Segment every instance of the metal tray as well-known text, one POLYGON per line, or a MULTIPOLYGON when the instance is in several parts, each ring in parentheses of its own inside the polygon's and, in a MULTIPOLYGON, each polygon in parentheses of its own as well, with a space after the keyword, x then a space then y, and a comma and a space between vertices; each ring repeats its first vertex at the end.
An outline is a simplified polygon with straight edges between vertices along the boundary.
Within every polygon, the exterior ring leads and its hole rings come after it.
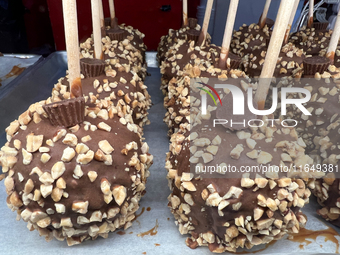
POLYGON ((13 54, 4 53, 3 56, 6 57, 10 57, 24 59, 29 59, 39 57, 41 57, 41 55, 33 54, 21 54, 11 53, 13 54))
POLYGON ((3 54, 3 55, 0 59, 0 93, 1 95, 3 89, 8 86, 11 86, 11 82, 17 78, 19 76, 29 72, 30 67, 39 61, 43 61, 43 57, 41 55, 31 54, 3 54))
MULTIPOLYGON (((41 59, 33 65, 25 70, 23 73, 9 84, 0 90, 0 144, 3 145, 6 141, 6 137, 4 131, 7 126, 33 103, 47 98, 51 93, 53 86, 61 76, 65 75, 67 67, 67 60, 65 52, 55 52, 45 59, 41 59)), ((21 55, 23 58, 28 55, 21 55)))
MULTIPOLYGON (((158 68, 147 68, 150 75, 145 81, 154 104, 150 111, 149 118, 152 124, 145 127, 145 137, 150 147, 150 151, 154 156, 154 164, 150 169, 151 175, 148 180, 146 194, 141 200, 140 209, 137 213, 141 214, 131 227, 125 231, 119 231, 115 233, 110 233, 107 239, 99 238, 93 241, 87 241, 80 245, 68 247, 66 243, 53 240, 48 244, 36 231, 29 233, 25 222, 15 220, 16 214, 7 208, 5 186, 0 182, 0 237, 1 249, 0 254, 46 254, 46 252, 51 255, 70 254, 74 255, 101 254, 182 254, 193 255, 212 254, 207 247, 202 247, 192 250, 185 245, 186 236, 181 236, 174 222, 174 218, 167 207, 167 198, 170 193, 167 183, 165 165, 165 155, 169 147, 169 141, 167 137, 167 127, 162 121, 165 111, 163 104, 163 96, 160 90, 160 74, 158 68), (145 234, 144 238, 138 234, 145 234)), ((6 94, 0 96, 0 107, 1 131, 22 112, 26 110, 30 104, 48 97, 54 84, 58 79, 64 75, 67 67, 65 52, 58 52, 51 55, 41 63, 39 63, 27 74, 18 78, 16 84, 9 89, 6 94)), ((290 254, 303 253, 307 254, 326 253, 336 253, 336 244, 326 240, 322 235, 309 244, 290 241, 286 238, 271 244, 267 247, 263 245, 243 253, 249 253, 263 249, 257 254, 290 254)), ((321 220, 316 214, 317 205, 315 200, 311 198, 311 203, 302 210, 308 217, 307 229, 319 230, 327 229, 330 225, 321 220)), ((4 137, 1 138, 0 145, 4 144, 4 137)), ((337 232, 339 228, 333 227, 337 232)), ((336 236, 338 242, 340 237, 336 236)))

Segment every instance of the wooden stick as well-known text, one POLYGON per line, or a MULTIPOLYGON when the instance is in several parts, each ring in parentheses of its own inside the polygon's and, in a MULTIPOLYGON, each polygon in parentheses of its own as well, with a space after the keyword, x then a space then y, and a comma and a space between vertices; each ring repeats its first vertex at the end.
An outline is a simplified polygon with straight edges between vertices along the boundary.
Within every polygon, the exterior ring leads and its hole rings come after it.
POLYGON ((62 0, 63 6, 64 26, 65 32, 66 46, 68 62, 68 69, 69 75, 68 73, 69 82, 70 86, 71 98, 76 97, 82 96, 80 70, 79 52, 80 52, 79 46, 78 31, 77 13, 76 6, 76 0, 62 0))
POLYGON ((228 56, 230 47, 230 43, 232 38, 233 30, 236 17, 239 0, 231 0, 230 3, 228 13, 223 40, 219 62, 219 66, 222 70, 226 67, 226 63, 228 56))
POLYGON ((334 64, 335 51, 336 51, 339 41, 340 35, 340 12, 338 12, 337 17, 337 19, 334 27, 333 34, 332 34, 329 46, 326 56, 328 58, 331 60, 331 64, 334 64))
POLYGON ((109 0, 109 3, 110 15, 112 21, 115 17, 115 11, 114 4, 114 0, 109 0))
POLYGON ((189 0, 183 0, 183 27, 187 27, 189 25, 188 20, 188 3, 187 1, 189 0))
POLYGON ((284 40, 284 45, 288 43, 290 33, 294 20, 297 10, 300 0, 295 0, 295 1, 292 13, 290 19, 286 32, 284 40))
POLYGON ((198 40, 198 45, 203 45, 206 39, 208 29, 209 25, 210 19, 213 3, 214 0, 208 0, 207 3, 204 19, 200 36, 198 40))
POLYGON ((284 37, 294 5, 294 0, 281 0, 280 8, 279 9, 271 38, 260 77, 258 89, 256 93, 254 101, 256 102, 259 110, 263 110, 270 85, 277 63, 284 37))
POLYGON ((309 0, 309 14, 307 27, 310 28, 312 28, 313 24, 313 20, 314 6, 314 0, 309 0))
POLYGON ((96 59, 102 59, 102 49, 101 36, 101 32, 99 8, 99 1, 101 0, 91 0, 92 20, 93 29, 94 43, 94 54, 96 59))
POLYGON ((102 0, 99 0, 99 8, 100 24, 101 28, 105 27, 104 14, 103 5, 102 0))
POLYGON ((266 22, 267 16, 271 2, 271 0, 266 0, 265 6, 262 14, 259 21, 259 25, 261 29, 265 26, 266 22))

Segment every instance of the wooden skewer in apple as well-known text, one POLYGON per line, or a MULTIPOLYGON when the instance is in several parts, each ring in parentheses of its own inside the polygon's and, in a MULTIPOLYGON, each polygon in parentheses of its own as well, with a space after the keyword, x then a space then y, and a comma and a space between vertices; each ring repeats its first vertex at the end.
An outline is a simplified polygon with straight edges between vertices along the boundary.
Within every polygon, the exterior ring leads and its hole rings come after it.
POLYGON ((114 4, 114 0, 109 0, 110 15, 111 19, 110 29, 108 30, 106 30, 106 34, 110 37, 111 40, 116 40, 120 41, 123 40, 124 36, 124 30, 119 27, 118 24, 118 20, 116 17, 114 4))
POLYGON ((213 0, 208 0, 207 2, 205 14, 203 23, 200 36, 199 37, 198 41, 198 45, 201 45, 200 46, 204 44, 207 36, 207 32, 209 27, 210 18, 213 5, 213 0))
POLYGON ((331 64, 335 64, 334 63, 335 52, 339 42, 340 36, 340 12, 338 12, 337 17, 337 19, 334 28, 333 32, 328 49, 326 56, 326 57, 330 59, 331 63, 331 64))
POLYGON ((223 40, 222 44, 220 57, 219 62, 219 67, 223 70, 226 66, 226 64, 229 52, 233 31, 238 6, 239 2, 239 0, 231 0, 230 3, 228 13, 223 40))
POLYGON ((115 13, 114 0, 109 0, 110 18, 111 16, 111 28, 116 28, 118 25, 115 13))
POLYGON ((295 15, 297 11, 297 10, 300 0, 295 0, 295 1, 292 13, 290 17, 290 19, 286 32, 284 40, 284 44, 287 44, 289 39, 290 32, 294 21, 295 15))
POLYGON ((100 6, 99 1, 102 1, 100 0, 91 0, 92 21, 93 28, 94 46, 94 55, 96 59, 102 59, 103 57, 102 45, 101 40, 101 34, 100 15, 100 6))
POLYGON ((111 19, 114 19, 115 17, 115 13, 114 0, 109 0, 109 4, 110 14, 111 19))
POLYGON ((68 77, 70 88, 71 98, 80 97, 82 96, 82 90, 80 72, 79 52, 78 25, 77 19, 76 0, 62 0, 63 5, 64 25, 65 33, 66 47, 68 62, 68 77))
POLYGON ((254 100, 259 110, 263 110, 265 105, 265 101, 268 94, 269 89, 270 85, 276 66, 277 62, 281 49, 285 34, 294 5, 295 0, 281 0, 281 2, 277 16, 272 36, 270 41, 262 71, 260 76, 258 89, 255 95, 255 99, 254 100))
POLYGON ((259 25, 261 29, 265 26, 267 17, 271 2, 271 0, 266 0, 265 6, 262 14, 259 21, 259 25))
POLYGON ((105 28, 105 24, 104 13, 102 0, 99 0, 99 10, 100 20, 100 24, 101 28, 105 28))
POLYGON ((313 21, 314 5, 314 0, 309 0, 309 10, 308 21, 307 26, 308 28, 312 28, 313 26, 313 21))
POLYGON ((189 25, 188 16, 188 0, 183 0, 183 27, 187 27, 189 25))

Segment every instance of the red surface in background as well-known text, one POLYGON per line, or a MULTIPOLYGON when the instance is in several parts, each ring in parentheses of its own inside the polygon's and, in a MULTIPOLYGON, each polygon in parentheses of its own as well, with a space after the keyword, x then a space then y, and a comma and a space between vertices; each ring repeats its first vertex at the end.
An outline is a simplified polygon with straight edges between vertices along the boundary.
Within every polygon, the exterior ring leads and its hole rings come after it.
POLYGON ((40 47, 45 44, 49 44, 53 47, 54 46, 53 35, 51 30, 51 26, 49 16, 47 2, 46 0, 23 0, 22 2, 26 9, 27 10, 24 16, 27 37, 30 49, 40 47))
POLYGON ((188 14, 189 18, 196 18, 197 12, 197 8, 200 4, 200 0, 188 0, 188 14))
MULTIPOLYGON (((144 42, 148 46, 148 50, 156 50, 161 36, 167 34, 169 28, 177 29, 181 26, 182 20, 182 0, 126 0, 116 0, 115 5, 116 15, 120 23, 124 23, 138 29, 145 34, 144 42), (172 8, 170 12, 164 12, 160 10, 163 5, 171 5, 172 8)), ((53 32, 57 50, 65 50, 65 42, 61 0, 47 0, 53 32)), ((91 8, 91 0, 77 0, 79 39, 81 42, 91 36, 92 31, 91 8)), ((188 0, 189 4, 189 17, 195 17, 199 0, 188 0)), ((108 0, 103 0, 104 12, 105 17, 109 17, 109 7, 108 0)))

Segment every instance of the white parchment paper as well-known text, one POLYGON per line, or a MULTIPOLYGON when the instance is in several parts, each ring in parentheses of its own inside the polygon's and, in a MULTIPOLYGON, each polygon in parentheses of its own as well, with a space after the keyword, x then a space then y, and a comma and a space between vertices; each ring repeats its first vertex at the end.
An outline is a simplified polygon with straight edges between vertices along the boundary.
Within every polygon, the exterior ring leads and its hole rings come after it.
POLYGON ((24 55, 16 54, 18 55, 12 54, 5 54, 4 56, 0 57, 0 81, 2 85, 0 88, 2 88, 8 84, 15 79, 19 75, 14 75, 7 78, 6 75, 7 75, 11 72, 13 67, 17 66, 20 68, 27 68, 32 65, 40 59, 42 57, 39 55, 24 55))

